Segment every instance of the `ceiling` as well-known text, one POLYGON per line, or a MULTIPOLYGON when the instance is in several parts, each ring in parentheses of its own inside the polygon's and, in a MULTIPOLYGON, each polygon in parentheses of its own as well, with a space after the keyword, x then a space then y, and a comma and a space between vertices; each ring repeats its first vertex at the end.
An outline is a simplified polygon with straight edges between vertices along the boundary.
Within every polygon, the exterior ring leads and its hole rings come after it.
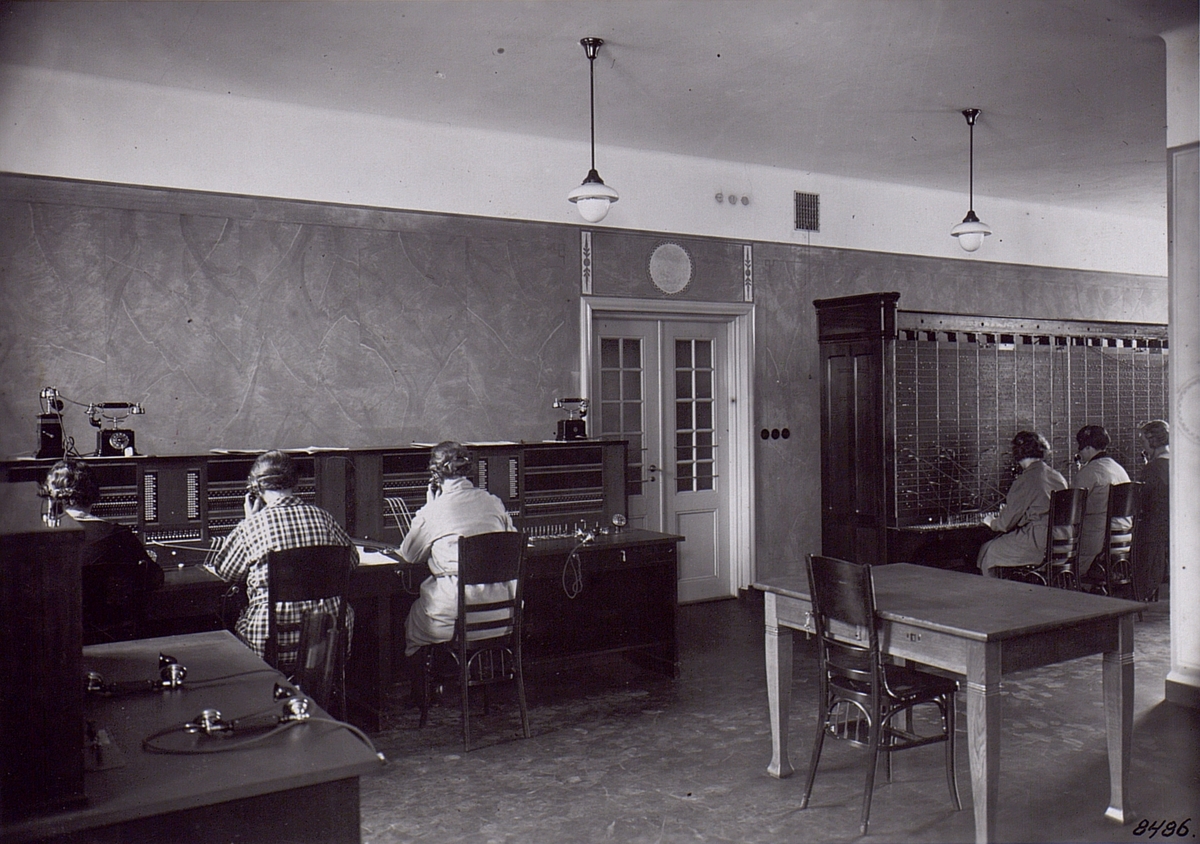
POLYGON ((0 8, 0 61, 235 96, 588 142, 588 63, 579 38, 596 35, 605 41, 595 65, 597 169, 617 187, 621 179, 604 168, 604 146, 623 146, 954 191, 967 191, 969 131, 961 110, 981 108, 975 138, 975 194, 1145 216, 1164 216, 1166 189, 1165 46, 1156 34, 1197 20, 1197 0, 504 0, 342 0, 338 2, 17 2, 0 8))

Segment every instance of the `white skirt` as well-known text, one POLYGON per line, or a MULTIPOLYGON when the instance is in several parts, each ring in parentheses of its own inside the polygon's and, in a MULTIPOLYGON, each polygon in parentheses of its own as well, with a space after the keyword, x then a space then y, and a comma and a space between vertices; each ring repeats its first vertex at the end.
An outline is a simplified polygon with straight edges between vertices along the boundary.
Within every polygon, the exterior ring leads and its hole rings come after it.
MULTIPOLYGON (((420 647, 452 640, 457 612, 458 580, 456 575, 446 575, 439 577, 430 576, 422 583, 419 596, 410 609, 405 626, 406 639, 405 656, 412 656, 420 647)), ((515 593, 516 581, 505 583, 480 584, 468 586, 466 596, 468 603, 483 603, 511 599, 515 593)))

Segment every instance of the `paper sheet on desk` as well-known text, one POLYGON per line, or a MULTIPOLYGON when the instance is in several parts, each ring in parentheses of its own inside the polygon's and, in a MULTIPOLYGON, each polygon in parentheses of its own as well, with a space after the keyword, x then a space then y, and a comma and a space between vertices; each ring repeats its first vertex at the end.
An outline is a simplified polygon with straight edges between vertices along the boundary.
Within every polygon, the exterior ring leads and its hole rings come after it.
POLYGON ((391 549, 383 549, 376 547, 369 547, 356 544, 359 556, 360 565, 387 565, 392 566, 401 561, 398 551, 391 549))

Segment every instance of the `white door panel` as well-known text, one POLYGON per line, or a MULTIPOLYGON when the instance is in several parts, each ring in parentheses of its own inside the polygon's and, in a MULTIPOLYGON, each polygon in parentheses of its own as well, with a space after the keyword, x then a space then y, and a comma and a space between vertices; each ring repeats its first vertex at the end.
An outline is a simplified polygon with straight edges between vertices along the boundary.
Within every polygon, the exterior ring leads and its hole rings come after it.
POLYGON ((728 507, 729 415, 730 394, 726 369, 728 319, 613 318, 597 319, 594 330, 592 397, 599 406, 596 425, 600 437, 626 439, 630 442, 629 524, 685 536, 680 546, 679 598, 683 603, 733 595, 728 507))

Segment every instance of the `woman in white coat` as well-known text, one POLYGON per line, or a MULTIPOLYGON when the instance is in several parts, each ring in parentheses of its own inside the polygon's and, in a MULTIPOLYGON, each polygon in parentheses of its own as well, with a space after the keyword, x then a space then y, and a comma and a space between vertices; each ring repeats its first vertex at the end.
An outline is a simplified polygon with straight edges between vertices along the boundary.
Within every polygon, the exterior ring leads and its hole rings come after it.
MULTIPOLYGON (((419 596, 411 608, 406 620, 406 656, 413 656, 422 646, 448 641, 452 638, 457 610, 458 537, 501 531, 514 531, 515 527, 501 500, 487 491, 476 488, 468 476, 473 464, 469 451, 458 443, 445 441, 432 448, 429 466, 431 475, 426 504, 418 510, 400 548, 401 557, 412 563, 427 563, 432 574, 422 584, 419 596)), ((516 588, 514 582, 510 585, 488 585, 477 588, 485 590, 472 600, 488 600, 486 589, 516 588)))
POLYGON ((1068 488, 1065 478, 1045 462, 1050 455, 1049 445, 1045 438, 1036 432, 1021 431, 1012 440, 1013 461, 1020 467, 1020 473, 1011 486, 999 514, 991 519, 987 524, 1000 535, 985 543, 979 552, 978 563, 984 575, 999 576, 996 568, 1040 564, 1045 554, 1051 496, 1052 492, 1068 488))

